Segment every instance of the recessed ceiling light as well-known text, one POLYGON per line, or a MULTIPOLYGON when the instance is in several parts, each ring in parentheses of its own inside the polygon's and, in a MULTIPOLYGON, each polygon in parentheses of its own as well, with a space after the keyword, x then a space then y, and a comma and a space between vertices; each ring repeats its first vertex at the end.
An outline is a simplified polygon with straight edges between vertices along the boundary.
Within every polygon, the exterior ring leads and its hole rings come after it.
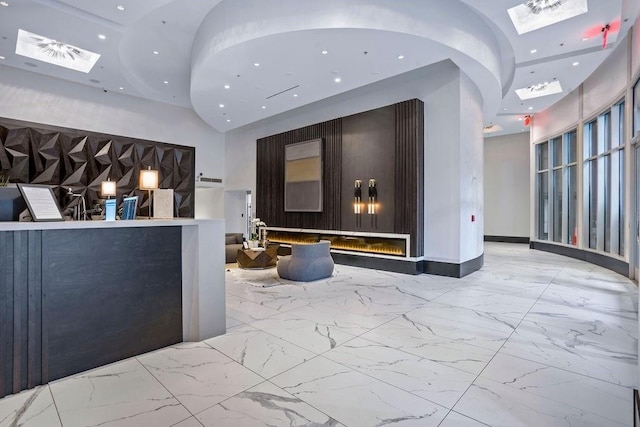
POLYGON ((224 86, 225 89, 230 89, 230 85, 227 84, 225 85, 224 86))
POLYGON ((559 93, 563 91, 559 81, 553 81, 551 82, 547 82, 535 84, 525 88, 516 89, 515 91, 518 96, 521 100, 525 100, 559 93))
POLYGON ((164 84, 168 84, 169 82, 166 80, 163 81, 164 84))
POLYGON ((519 116, 518 121, 522 121, 523 119, 524 118, 520 117, 519 116))
POLYGON ((298 94, 293 94, 293 97, 298 97, 298 94))
POLYGON ((534 49, 530 50, 530 53, 533 54, 537 53, 537 49, 534 49))
POLYGON ((158 55, 159 53, 159 52, 155 50, 152 52, 154 55, 158 55))
POLYGON ((323 50, 321 53, 324 55, 327 55, 328 53, 328 51, 327 50, 323 50))
POLYGON ((340 77, 336 77, 335 79, 334 77, 334 81, 335 83, 339 83, 341 82, 341 78, 340 77))
POLYGON ((0 60, 5 60, 6 58, 5 57, 0 55, 0 60))
POLYGON ((583 42, 589 40, 589 37, 583 37, 582 40, 583 42))
POLYGON ((98 34, 98 38, 102 40, 105 40, 106 38, 106 36, 102 34, 98 34))
POLYGON ((219 108, 224 108, 224 104, 219 104, 219 108))
POLYGON ((529 105, 528 110, 532 110, 533 108, 534 107, 530 106, 529 105))
POLYGON ((123 7, 125 6, 119 5, 117 7, 118 10, 123 11, 124 11, 125 8, 123 7))
POLYGON ((124 87, 119 87, 119 90, 122 90, 120 91, 124 90, 124 87))
POLYGON ((230 122, 232 120, 228 119, 227 118, 226 122, 230 122))
POLYGON ((260 63, 255 63, 253 64, 255 67, 259 67, 260 65, 260 63))
POLYGON ((265 107, 264 105, 260 108, 265 109, 266 109, 266 105, 265 107))
POLYGON ((5 1, 0 1, 0 6, 8 7, 9 5, 9 3, 5 1))
POLYGON ((399 55, 397 58, 400 60, 404 59, 404 55, 399 55))
POLYGON ((507 108, 503 108, 503 111, 507 111, 507 108))
POLYGON ((577 62, 573 62, 572 65, 573 66, 578 66, 579 64, 579 62, 575 61, 577 62))

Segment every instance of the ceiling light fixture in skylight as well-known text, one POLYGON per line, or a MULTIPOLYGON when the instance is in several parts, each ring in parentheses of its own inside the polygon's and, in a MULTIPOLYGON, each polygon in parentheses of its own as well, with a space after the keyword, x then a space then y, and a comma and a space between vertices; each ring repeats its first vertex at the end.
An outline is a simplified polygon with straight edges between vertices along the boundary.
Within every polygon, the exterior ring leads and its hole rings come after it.
POLYGON ((500 131, 504 130, 503 129, 500 125, 496 124, 490 124, 483 127, 483 133, 490 133, 500 131))
POLYGON ((548 26, 588 12, 587 0, 530 0, 507 10, 507 11, 518 33, 522 34, 548 26))
POLYGON ((526 100, 559 93, 562 93, 562 89, 560 84, 557 80, 552 82, 546 82, 533 85, 526 88, 516 89, 515 91, 518 96, 521 100, 526 100))
POLYGON ((96 53, 67 44, 19 29, 16 46, 16 54, 59 66, 82 72, 87 73, 91 70, 101 55, 96 53))

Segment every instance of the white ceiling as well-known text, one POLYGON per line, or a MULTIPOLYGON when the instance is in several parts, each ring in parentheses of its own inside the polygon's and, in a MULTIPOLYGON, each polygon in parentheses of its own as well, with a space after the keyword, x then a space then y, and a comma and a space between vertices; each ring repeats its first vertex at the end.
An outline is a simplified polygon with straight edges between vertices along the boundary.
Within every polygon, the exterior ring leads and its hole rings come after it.
POLYGON ((589 13, 519 36, 505 11, 524 0, 326 0, 322 2, 306 0, 7 0, 8 6, 0 6, 0 57, 0 81, 3 66, 14 67, 111 91, 195 109, 201 117, 216 129, 226 131, 330 96, 450 58, 478 85, 485 99, 485 120, 504 129, 489 136, 523 131, 521 117, 546 109, 584 81, 608 55, 633 23, 640 12, 640 0, 588 0, 589 13), (88 74, 62 68, 14 54, 18 28, 102 54, 94 69, 88 74), (564 93, 521 102, 513 90, 557 79, 564 89, 564 93), (621 22, 621 31, 609 34, 609 47, 603 51, 599 27, 616 21, 621 22), (498 55, 496 70, 488 59, 495 51, 498 55), (482 46, 491 44, 496 50, 484 52, 482 46), (585 34, 593 35, 587 41, 582 40, 585 34))

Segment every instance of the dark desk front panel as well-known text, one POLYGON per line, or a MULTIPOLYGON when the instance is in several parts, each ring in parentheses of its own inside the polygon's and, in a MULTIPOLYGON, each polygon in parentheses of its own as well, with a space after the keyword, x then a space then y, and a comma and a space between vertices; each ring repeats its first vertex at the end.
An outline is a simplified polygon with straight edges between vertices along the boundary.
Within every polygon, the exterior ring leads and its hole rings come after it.
POLYGON ((182 341, 181 227, 133 227, 113 229, 88 229, 0 232, 0 396, 4 395, 182 341))

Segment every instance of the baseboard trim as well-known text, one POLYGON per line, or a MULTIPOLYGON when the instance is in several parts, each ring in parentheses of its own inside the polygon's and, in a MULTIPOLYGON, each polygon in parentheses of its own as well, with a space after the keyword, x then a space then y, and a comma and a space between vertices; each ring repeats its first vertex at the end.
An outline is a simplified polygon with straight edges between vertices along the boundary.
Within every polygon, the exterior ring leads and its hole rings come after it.
POLYGON ((581 250, 573 247, 569 247, 561 245, 557 245, 536 241, 531 241, 529 247, 533 249, 549 252, 588 262, 602 267, 611 270, 624 276, 629 278, 629 265, 627 262, 610 257, 602 254, 581 250))
POLYGON ((522 237, 500 236, 496 236, 484 235, 484 241, 489 242, 515 243, 524 244, 529 244, 531 240, 527 237, 522 237))
POLYGON ((423 261, 411 261, 399 259, 395 259, 379 258, 338 253, 333 253, 332 251, 331 255, 335 263, 345 265, 394 272, 406 274, 417 275, 423 273, 423 261))
POLYGON ((443 262, 425 260, 423 263, 423 272, 426 274, 430 274, 449 277, 462 278, 478 270, 483 266, 484 258, 484 254, 482 254, 478 257, 460 264, 443 262))

